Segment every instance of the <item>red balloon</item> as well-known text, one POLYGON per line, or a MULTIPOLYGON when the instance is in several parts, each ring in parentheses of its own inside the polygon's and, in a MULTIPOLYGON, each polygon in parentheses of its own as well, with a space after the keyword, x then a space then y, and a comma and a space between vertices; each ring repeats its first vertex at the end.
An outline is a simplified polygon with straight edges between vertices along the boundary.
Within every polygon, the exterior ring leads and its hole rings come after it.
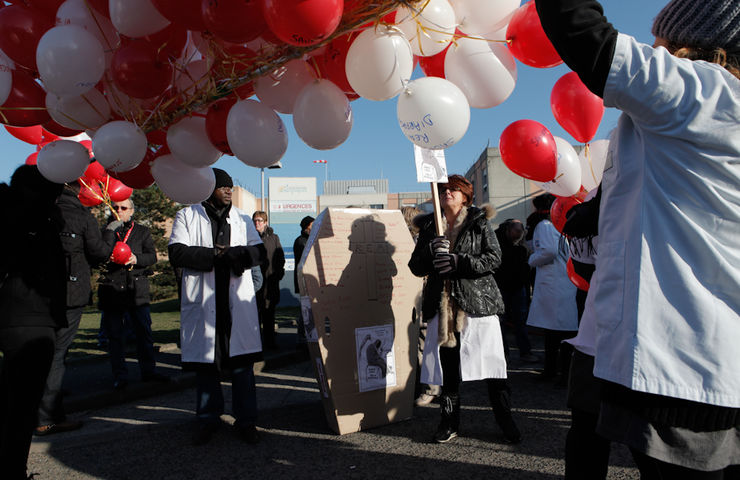
MULTIPOLYGON (((153 34, 138 38, 149 44, 156 53, 158 60, 165 62, 179 58, 183 51, 188 39, 187 29, 179 24, 171 23, 161 30, 153 34)), ((122 45, 125 46, 129 45, 133 39, 126 37, 122 37, 122 45)))
POLYGON ((124 242, 118 241, 114 246, 112 254, 112 261, 118 264, 125 265, 131 257, 131 250, 129 246, 124 242))
POLYGON ((162 129, 155 130, 147 133, 146 135, 148 143, 156 145, 165 145, 166 143, 167 128, 160 128, 162 129))
POLYGON ((83 205, 87 207, 97 206, 103 202, 102 195, 102 191, 99 183, 94 179, 84 176, 79 179, 79 181, 81 188, 78 198, 83 205))
POLYGON ((122 182, 122 181, 115 178, 110 178, 107 183, 107 188, 106 190, 111 200, 115 202, 121 202, 127 199, 132 195, 133 189, 122 182))
POLYGON ((27 127, 42 124, 50 120, 50 116, 47 112, 45 105, 46 91, 25 71, 16 69, 12 71, 12 86, 11 91, 0 112, 0 123, 20 127, 27 127))
POLYGON ((581 276, 575 271, 573 263, 571 258, 569 258, 567 264, 567 273, 569 278, 574 285, 580 290, 584 291, 588 291, 590 286, 588 281, 581 276))
POLYGON ((28 156, 25 162, 26 165, 35 165, 37 164, 37 160, 38 152, 34 152, 28 156))
POLYGON ((317 44, 329 37, 336 29, 342 17, 344 3, 343 0, 260 0, 262 4, 264 17, 270 29, 280 40, 291 45, 300 46, 308 46, 317 44))
MULTIPOLYGON (((138 166, 131 170, 123 172, 119 172, 116 174, 117 178, 130 187, 136 189, 144 189, 149 187, 154 184, 155 181, 151 173, 151 167, 153 162, 159 155, 159 151, 155 153, 151 150, 147 150, 147 154, 145 155, 144 159, 138 166)), ((169 154, 169 150, 163 147, 159 150, 166 150, 169 154)))
POLYGON ((27 127, 14 127, 6 125, 5 128, 11 135, 20 140, 33 145, 37 145, 42 143, 43 137, 42 127, 38 125, 27 127))
POLYGON ((571 208, 576 205, 582 203, 581 201, 573 197, 557 197, 551 206, 550 211, 550 219, 557 231, 562 233, 562 231, 567 219, 567 215, 571 208))
POLYGON ((258 38, 267 27, 261 10, 260 3, 256 0, 202 0, 201 11, 206 28, 217 37, 228 42, 237 43, 245 43, 258 38))
POLYGON ((94 9, 105 16, 105 17, 110 18, 109 5, 109 0, 86 0, 87 3, 91 5, 94 9))
POLYGON ((65 127, 59 124, 53 120, 49 120, 42 125, 43 130, 52 134, 58 135, 60 137, 70 137, 75 136, 83 132, 83 130, 76 130, 65 127))
POLYGON ((550 101, 553 114, 560 125, 579 142, 586 143, 592 140, 597 131, 605 110, 602 99, 590 91, 581 81, 576 72, 571 72, 562 76, 555 84, 551 92, 550 101))
POLYGON ((516 10, 507 28, 506 37, 511 53, 519 60, 529 66, 540 68, 548 68, 563 63, 558 54, 542 28, 536 9, 534 1, 530 1, 516 10))
POLYGON ((153 4, 162 15, 173 23, 181 25, 188 30, 201 31, 206 29, 201 10, 201 0, 152 0, 153 4))
POLYGON ((334 39, 326 45, 323 53, 315 57, 316 63, 318 67, 320 77, 325 78, 331 81, 347 94, 357 94, 350 85, 346 75, 345 64, 348 50, 358 33, 353 32, 334 39))
POLYGON ((46 31, 53 27, 52 19, 40 11, 21 5, 11 5, 0 10, 0 49, 15 62, 32 70, 37 70, 36 59, 36 50, 40 39, 46 31))
POLYGON ((113 56, 110 69, 116 86, 125 94, 138 99, 148 99, 161 95, 172 84, 173 69, 170 63, 159 59, 157 52, 148 42, 140 39, 132 39, 126 45, 119 48, 113 56))
POLYGON ((226 123, 230 109, 236 102, 236 98, 230 97, 216 102, 209 107, 206 117, 205 129, 208 137, 212 144, 220 151, 229 155, 233 155, 227 140, 226 127, 226 123))
POLYGON ((545 126, 533 120, 520 120, 508 125, 501 135, 499 146, 502 161, 511 171, 525 178, 541 182, 551 181, 557 173, 557 149, 553 136, 545 126))
POLYGON ((415 56, 415 59, 417 59, 422 70, 427 77, 434 77, 445 78, 444 65, 447 52, 449 49, 449 45, 444 50, 432 56, 422 57, 415 56))
POLYGON ((107 174, 103 166, 97 161, 93 161, 85 170, 84 176, 92 180, 101 182, 105 182, 107 174))

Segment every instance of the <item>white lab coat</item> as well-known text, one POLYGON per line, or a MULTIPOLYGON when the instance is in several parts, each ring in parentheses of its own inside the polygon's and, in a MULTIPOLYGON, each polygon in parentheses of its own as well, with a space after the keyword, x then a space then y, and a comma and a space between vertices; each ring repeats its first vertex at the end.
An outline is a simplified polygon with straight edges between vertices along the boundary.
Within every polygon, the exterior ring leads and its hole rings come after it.
POLYGON ((582 321, 594 321, 596 328, 595 375, 634 390, 727 407, 740 408, 740 356, 737 349, 740 336, 740 131, 740 81, 719 65, 676 58, 663 48, 653 48, 620 33, 604 93, 604 104, 624 111, 612 140, 603 177, 599 230, 599 249, 592 283, 582 321))
MULTIPOLYGON (((465 322, 460 335, 460 363, 461 377, 463 381, 470 381, 491 378, 507 378, 507 368, 499 320, 497 315, 482 317, 471 317, 466 315, 465 322)), ((438 340, 438 329, 439 315, 437 314, 428 323, 427 332, 422 359, 421 382, 430 385, 443 385, 443 379, 438 340)))
MULTIPOLYGON (((205 272, 184 268, 182 274, 181 317, 181 345, 183 362, 213 363, 215 358, 216 301, 215 288, 215 270, 205 272)), ((231 357, 245 354, 258 352, 262 350, 256 299, 250 271, 246 270, 240 277, 231 275, 229 298, 232 323, 229 352, 231 357)), ((198 204, 177 211, 169 244, 179 243, 188 246, 213 247, 212 231, 210 218, 202 205, 198 204)), ((262 243, 249 215, 232 205, 228 219, 231 229, 230 246, 256 245, 262 243)))
POLYGON ((533 244, 534 252, 527 261, 531 267, 536 267, 535 286, 527 320, 527 325, 553 330, 566 331, 576 331, 578 327, 578 318, 576 300, 576 286, 568 279, 566 266, 568 257, 568 249, 566 245, 560 250, 560 241, 567 241, 562 237, 549 220, 543 220, 537 224, 533 236, 533 244))

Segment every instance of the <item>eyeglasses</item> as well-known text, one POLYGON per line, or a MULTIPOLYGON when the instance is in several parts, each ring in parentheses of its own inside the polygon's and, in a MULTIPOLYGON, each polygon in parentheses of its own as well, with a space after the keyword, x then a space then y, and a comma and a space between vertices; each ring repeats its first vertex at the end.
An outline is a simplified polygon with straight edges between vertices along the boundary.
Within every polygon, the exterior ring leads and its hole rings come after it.
POLYGON ((266 220, 265 220, 261 218, 257 218, 252 221, 255 223, 266 223, 266 220))
POLYGON ((225 186, 221 187, 219 187, 215 190, 229 191, 232 191, 233 189, 233 187, 225 186))
POLYGON ((453 187, 445 185, 446 186, 440 186, 439 189, 439 193, 442 194, 446 192, 446 191, 455 192, 459 192, 462 190, 458 187, 453 187))
POLYGON ((118 206, 116 205, 111 208, 116 211, 122 210, 120 211, 125 211, 129 209, 129 207, 125 206, 118 206))

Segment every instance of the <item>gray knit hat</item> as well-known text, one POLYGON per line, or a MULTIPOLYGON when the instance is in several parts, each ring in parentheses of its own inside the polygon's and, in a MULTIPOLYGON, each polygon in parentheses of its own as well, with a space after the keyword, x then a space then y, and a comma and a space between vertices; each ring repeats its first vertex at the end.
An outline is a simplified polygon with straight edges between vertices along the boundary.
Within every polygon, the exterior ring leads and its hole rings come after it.
POLYGON ((713 47, 720 47, 732 53, 740 52, 740 0, 672 0, 662 9, 655 19, 652 29, 653 36, 661 37, 678 46, 706 48, 713 47))

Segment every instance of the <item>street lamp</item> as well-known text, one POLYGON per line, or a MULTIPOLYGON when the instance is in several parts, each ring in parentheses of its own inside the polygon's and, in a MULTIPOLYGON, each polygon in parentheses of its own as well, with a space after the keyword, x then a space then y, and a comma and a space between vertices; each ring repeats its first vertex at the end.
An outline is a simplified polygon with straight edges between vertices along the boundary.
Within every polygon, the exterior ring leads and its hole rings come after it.
POLYGON ((329 182, 328 181, 328 161, 324 159, 319 159, 321 160, 314 160, 313 163, 316 164, 324 164, 325 168, 325 183, 329 182))
MULTIPOLYGON (((267 211, 267 208, 265 207, 264 186, 264 167, 259 170, 261 170, 261 189, 260 193, 261 199, 261 211, 267 211)), ((269 169, 279 169, 283 167, 280 161, 279 161, 267 167, 269 169)))

